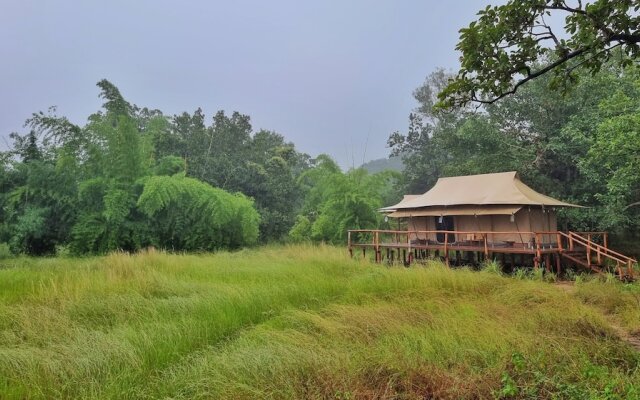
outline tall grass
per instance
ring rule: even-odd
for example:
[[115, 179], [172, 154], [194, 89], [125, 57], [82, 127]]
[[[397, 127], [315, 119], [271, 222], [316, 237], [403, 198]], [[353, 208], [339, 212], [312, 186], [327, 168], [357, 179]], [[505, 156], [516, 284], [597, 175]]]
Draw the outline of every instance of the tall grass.
[[633, 313], [637, 287], [593, 282], [578, 285], [574, 292], [565, 292], [548, 283], [504, 277], [488, 271], [450, 270], [433, 261], [426, 267], [386, 267], [348, 258], [340, 247], [289, 246], [211, 255], [172, 255], [156, 252], [81, 259], [15, 259], [0, 262], [0, 398], [424, 398], [551, 397], [602, 398], [639, 396], [640, 356], [622, 341], [610, 324], [612, 318], [632, 331], [636, 326], [638, 314]]

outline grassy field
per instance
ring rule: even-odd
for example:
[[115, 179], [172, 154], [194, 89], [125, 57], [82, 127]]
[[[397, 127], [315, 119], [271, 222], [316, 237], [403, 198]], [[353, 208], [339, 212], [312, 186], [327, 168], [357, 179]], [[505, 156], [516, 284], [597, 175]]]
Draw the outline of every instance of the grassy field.
[[349, 259], [343, 248], [294, 246], [209, 255], [170, 255], [154, 252], [131, 256], [122, 254], [82, 259], [18, 259], [1, 261], [0, 278], [0, 398], [165, 398], [180, 399], [203, 398], [477, 398], [640, 398], [640, 353], [623, 339], [640, 334], [640, 286], [591, 280], [568, 286], [465, 270], [448, 270], [435, 262], [425, 267], [387, 267]]

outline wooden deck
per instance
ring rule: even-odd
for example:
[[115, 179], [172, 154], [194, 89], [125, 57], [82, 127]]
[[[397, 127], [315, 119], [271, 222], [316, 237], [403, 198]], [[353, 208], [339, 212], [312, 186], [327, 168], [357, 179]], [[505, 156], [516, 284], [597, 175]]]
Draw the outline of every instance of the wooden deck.
[[[376, 262], [401, 262], [408, 265], [415, 261], [431, 257], [439, 257], [448, 265], [452, 262], [459, 264], [480, 262], [491, 259], [501, 259], [503, 264], [518, 265], [532, 265], [535, 269], [543, 267], [548, 271], [556, 270], [557, 275], [561, 273], [563, 265], [574, 265], [598, 273], [613, 272], [621, 279], [632, 281], [637, 260], [610, 249], [607, 232], [563, 232], [559, 231], [541, 232], [517, 232], [521, 235], [532, 240], [512, 241], [491, 240], [498, 235], [513, 235], [515, 232], [473, 231], [419, 231], [397, 230], [348, 230], [348, 249], [351, 256], [359, 249], [365, 257], [367, 250], [373, 250]], [[451, 238], [474, 238], [462, 240], [457, 239], [450, 242]], [[441, 241], [426, 238], [434, 238], [440, 236]]]

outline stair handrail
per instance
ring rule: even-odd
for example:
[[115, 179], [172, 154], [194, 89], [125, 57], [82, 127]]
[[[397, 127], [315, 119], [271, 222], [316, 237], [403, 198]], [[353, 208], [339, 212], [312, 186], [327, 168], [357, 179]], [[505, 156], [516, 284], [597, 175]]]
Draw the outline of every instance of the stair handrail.
[[[639, 262], [635, 259], [625, 255], [617, 252], [607, 247], [605, 247], [599, 244], [589, 240], [580, 235], [574, 232], [569, 231], [569, 235], [573, 236], [573, 240], [581, 240], [586, 242], [582, 244], [588, 243], [590, 247], [594, 247], [599, 248], [601, 253], [611, 253], [616, 256], [621, 258], [625, 261], [620, 260], [621, 262], [625, 262], [630, 261], [633, 263], [637, 263]], [[563, 231], [559, 233], [564, 234]], [[611, 255], [606, 255], [609, 256]], [[609, 257], [612, 258], [614, 257]]]
[[[598, 246], [596, 243], [588, 241], [588, 240], [578, 235], [573, 234], [570, 231], [569, 234], [559, 231], [558, 233], [568, 239], [573, 240], [584, 246], [588, 248], [593, 248], [594, 246]], [[622, 255], [623, 258], [619, 258], [617, 255], [611, 254], [606, 253], [607, 248], [600, 246], [600, 247], [604, 250], [597, 250], [603, 255], [608, 258], [612, 259], [617, 262], [621, 263], [626, 264], [630, 261], [635, 262], [630, 258], [626, 256]]]

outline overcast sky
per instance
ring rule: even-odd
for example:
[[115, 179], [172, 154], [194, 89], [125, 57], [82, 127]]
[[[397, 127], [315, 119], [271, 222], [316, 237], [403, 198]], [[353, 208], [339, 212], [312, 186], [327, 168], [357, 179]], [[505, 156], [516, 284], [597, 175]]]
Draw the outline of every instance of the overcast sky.
[[6, 148], [8, 134], [13, 131], [24, 132], [23, 122], [33, 112], [57, 105], [59, 114], [67, 116], [75, 123], [84, 124], [88, 115], [100, 108], [96, 83], [104, 77], [115, 84], [130, 102], [173, 114], [202, 107], [209, 118], [219, 109], [250, 114], [255, 130], [262, 128], [276, 131], [295, 143], [300, 150], [315, 155], [327, 152], [345, 167], [367, 160], [389, 156], [385, 141], [392, 131], [406, 129], [409, 111], [416, 105], [410, 93], [437, 67], [456, 69], [459, 56], [454, 50], [460, 28], [467, 25], [488, 1], [397, 0], [379, 1], [350, 0], [284, 1], [91, 1], [5, 1], [0, 12], [0, 129], [3, 137], [1, 146]]

